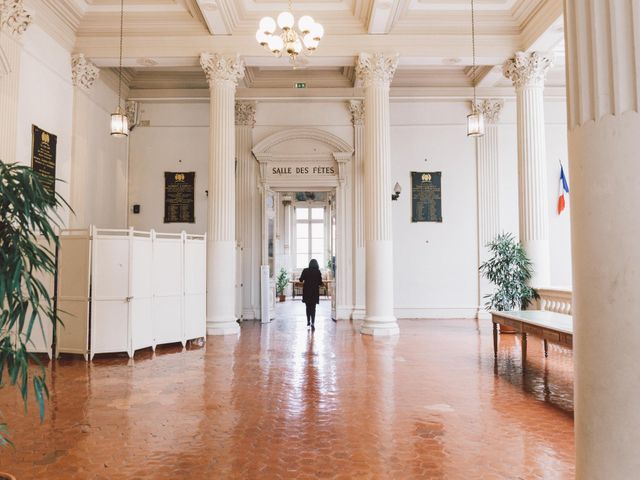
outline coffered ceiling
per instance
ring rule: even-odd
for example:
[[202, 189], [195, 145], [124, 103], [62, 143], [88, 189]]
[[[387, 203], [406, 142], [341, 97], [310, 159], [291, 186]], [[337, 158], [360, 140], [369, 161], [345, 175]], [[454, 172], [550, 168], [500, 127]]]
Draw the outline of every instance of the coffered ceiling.
[[[481, 88], [506, 86], [497, 67], [517, 50], [538, 49], [555, 50], [562, 56], [562, 0], [476, 0], [476, 40], [479, 69], [471, 70], [470, 0], [293, 0], [293, 13], [298, 17], [307, 13], [324, 25], [326, 33], [316, 54], [300, 60], [295, 71], [285, 59], [277, 59], [258, 45], [254, 38], [258, 22], [264, 15], [275, 16], [287, 7], [287, 2], [270, 0], [125, 0], [124, 43], [126, 78], [133, 90], [156, 89], [206, 89], [205, 79], [198, 66], [198, 56], [203, 50], [240, 55], [248, 66], [242, 89], [292, 88], [295, 82], [305, 82], [308, 88], [341, 89], [354, 87], [354, 64], [359, 53], [365, 51], [399, 52], [399, 67], [391, 88], [427, 88], [450, 87], [469, 88], [475, 79]], [[57, 38], [67, 43], [72, 50], [83, 53], [103, 69], [117, 66], [120, 0], [25, 0], [39, 23]], [[554, 74], [554, 84], [563, 84], [563, 60]]]

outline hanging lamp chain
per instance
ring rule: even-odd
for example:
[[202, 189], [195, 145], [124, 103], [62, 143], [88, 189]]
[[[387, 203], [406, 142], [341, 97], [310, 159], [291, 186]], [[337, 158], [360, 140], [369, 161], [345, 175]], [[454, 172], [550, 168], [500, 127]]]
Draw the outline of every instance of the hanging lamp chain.
[[476, 111], [477, 98], [476, 97], [476, 56], [475, 33], [475, 15], [474, 0], [471, 0], [471, 8], [472, 30], [472, 74], [473, 96], [473, 111]]
[[123, 47], [123, 28], [124, 6], [124, 0], [121, 0], [120, 19], [120, 34], [119, 57], [119, 75], [118, 98], [118, 109], [121, 109], [122, 98], [121, 94], [122, 90], [122, 69]]

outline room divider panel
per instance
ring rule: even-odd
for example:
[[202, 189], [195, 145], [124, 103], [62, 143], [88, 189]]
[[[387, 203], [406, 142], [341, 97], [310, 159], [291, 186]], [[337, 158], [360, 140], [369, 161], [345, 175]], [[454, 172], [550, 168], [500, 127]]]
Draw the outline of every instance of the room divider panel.
[[179, 342], [185, 345], [187, 340], [206, 336], [206, 235], [164, 234], [148, 231], [99, 229], [92, 226], [90, 230], [71, 230], [62, 232], [59, 256], [58, 290], [59, 300], [59, 313], [65, 325], [59, 328], [57, 348], [59, 353], [78, 353], [92, 358], [97, 353], [127, 352], [131, 357], [136, 350], [161, 344]]

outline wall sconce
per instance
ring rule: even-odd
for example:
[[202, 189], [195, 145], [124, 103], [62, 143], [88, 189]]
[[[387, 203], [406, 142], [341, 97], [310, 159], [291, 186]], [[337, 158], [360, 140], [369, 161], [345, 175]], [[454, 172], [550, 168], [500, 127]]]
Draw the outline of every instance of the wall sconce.
[[394, 192], [391, 197], [392, 199], [392, 201], [394, 201], [398, 200], [399, 197], [401, 192], [401, 187], [397, 181], [394, 187]]

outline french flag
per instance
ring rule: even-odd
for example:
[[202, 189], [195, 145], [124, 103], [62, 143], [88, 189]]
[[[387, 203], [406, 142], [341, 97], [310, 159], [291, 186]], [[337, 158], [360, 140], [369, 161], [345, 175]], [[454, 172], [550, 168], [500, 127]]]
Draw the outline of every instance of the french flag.
[[560, 170], [559, 189], [559, 195], [557, 208], [558, 214], [559, 216], [565, 208], [565, 202], [564, 193], [569, 193], [569, 188], [562, 164], [560, 161], [561, 172]]

